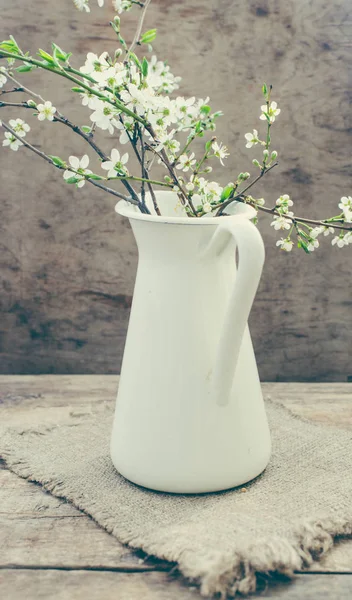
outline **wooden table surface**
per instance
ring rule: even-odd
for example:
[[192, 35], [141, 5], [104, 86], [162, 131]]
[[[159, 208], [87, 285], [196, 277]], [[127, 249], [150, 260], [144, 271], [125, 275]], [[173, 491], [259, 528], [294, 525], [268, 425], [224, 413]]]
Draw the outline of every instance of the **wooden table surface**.
[[[7, 470], [5, 463], [0, 464], [0, 598], [6, 600], [198, 600], [201, 596], [196, 588], [183, 580], [169, 564], [145, 557], [141, 552], [131, 551], [94, 523], [92, 519], [69, 504], [42, 491], [41, 487], [27, 482]], [[59, 423], [92, 410], [99, 412], [114, 404], [118, 382], [117, 376], [0, 376], [0, 421], [7, 424]], [[298, 573], [293, 582], [275, 581], [252, 598], [267, 598], [291, 600], [348, 600], [352, 599], [352, 541], [342, 539], [320, 563], [315, 563], [309, 572]], [[294, 412], [317, 422], [344, 428], [352, 426], [352, 384], [265, 383], [263, 387], [264, 393], [276, 401], [283, 403]]]

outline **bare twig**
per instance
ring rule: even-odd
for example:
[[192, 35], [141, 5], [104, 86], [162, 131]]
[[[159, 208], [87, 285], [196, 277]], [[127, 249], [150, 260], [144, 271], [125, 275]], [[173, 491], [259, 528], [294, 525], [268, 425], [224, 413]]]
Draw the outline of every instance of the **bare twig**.
[[127, 58], [129, 54], [133, 51], [139, 40], [141, 34], [146, 12], [151, 1], [152, 0], [145, 0], [144, 4], [143, 5], [142, 11], [137, 28], [134, 38], [131, 45], [128, 50], [126, 58]]
[[241, 198], [245, 193], [245, 192], [258, 182], [263, 176], [276, 166], [278, 165], [278, 162], [275, 162], [275, 163], [263, 171], [261, 171], [259, 175], [241, 191], [236, 194], [237, 195], [231, 197], [223, 203], [222, 204], [220, 208], [216, 214], [216, 216], [220, 216], [223, 212], [224, 209], [231, 203]]

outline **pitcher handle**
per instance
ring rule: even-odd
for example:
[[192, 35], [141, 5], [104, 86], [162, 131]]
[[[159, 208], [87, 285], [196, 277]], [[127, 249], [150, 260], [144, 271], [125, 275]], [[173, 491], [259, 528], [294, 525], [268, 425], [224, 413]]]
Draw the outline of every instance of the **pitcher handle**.
[[226, 222], [219, 224], [206, 250], [220, 255], [232, 235], [237, 245], [239, 257], [238, 271], [223, 325], [216, 356], [213, 377], [213, 388], [217, 404], [224, 407], [228, 404], [241, 345], [244, 332], [259, 283], [264, 263], [265, 253], [263, 240], [257, 228], [249, 220], [239, 216], [231, 222]]

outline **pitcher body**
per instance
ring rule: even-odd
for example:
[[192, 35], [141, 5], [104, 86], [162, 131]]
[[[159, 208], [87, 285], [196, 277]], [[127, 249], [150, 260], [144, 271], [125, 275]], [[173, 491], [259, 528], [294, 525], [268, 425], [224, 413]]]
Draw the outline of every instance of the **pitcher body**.
[[[251, 215], [245, 206], [238, 207], [244, 212], [230, 217], [192, 219], [172, 216], [156, 217], [136, 213], [133, 208], [120, 204], [118, 211], [129, 217], [139, 250], [139, 260], [129, 325], [122, 366], [111, 443], [111, 456], [116, 469], [131, 482], [156, 490], [179, 493], [198, 493], [222, 490], [243, 484], [261, 473], [268, 463], [270, 452], [270, 437], [256, 364], [248, 327], [245, 322], [237, 350], [232, 346], [231, 334], [227, 342], [221, 337], [228, 335], [226, 317], [236, 320], [236, 311], [228, 309], [238, 281], [235, 257], [236, 243], [235, 238], [227, 239], [220, 252], [207, 249], [221, 221], [243, 220]], [[233, 349], [235, 365], [230, 361], [228, 355]], [[170, 200], [167, 193], [164, 200]]]

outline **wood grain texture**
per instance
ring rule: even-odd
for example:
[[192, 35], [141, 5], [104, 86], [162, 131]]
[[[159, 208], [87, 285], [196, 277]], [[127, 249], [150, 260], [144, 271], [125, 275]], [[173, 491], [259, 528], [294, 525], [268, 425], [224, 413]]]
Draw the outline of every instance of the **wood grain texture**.
[[[300, 214], [317, 217], [333, 213], [340, 196], [350, 194], [352, 121], [350, 112], [352, 15], [350, 0], [298, 0], [287, 4], [278, 0], [208, 0], [181, 0], [177, 2], [154, 0], [146, 25], [158, 27], [157, 53], [168, 58], [174, 72], [184, 75], [182, 93], [205, 97], [210, 92], [212, 107], [222, 109], [226, 116], [219, 122], [218, 135], [231, 148], [233, 157], [224, 171], [213, 171], [225, 183], [241, 170], [251, 170], [250, 158], [243, 145], [243, 134], [259, 124], [260, 87], [264, 79], [274, 85], [275, 97], [283, 109], [273, 133], [274, 145], [281, 157], [279, 168], [264, 180], [256, 193], [274, 201], [281, 192], [290, 193]], [[22, 150], [13, 165], [14, 153], [0, 147], [1, 272], [0, 313], [0, 373], [116, 373], [120, 369], [137, 261], [136, 248], [128, 223], [113, 213], [114, 200], [85, 186], [82, 191], [63, 185], [61, 175]], [[262, 229], [267, 249], [266, 267], [250, 322], [262, 380], [345, 381], [351, 374], [351, 348], [350, 249], [331, 249], [329, 242], [309, 257], [299, 253], [288, 255], [275, 249], [276, 235], [264, 217]], [[87, 51], [115, 50], [116, 43], [105, 23], [113, 15], [110, 8], [84, 15], [73, 10], [71, 0], [47, 0], [45, 11], [26, 11], [20, 19], [24, 2], [0, 0], [1, 38], [13, 33], [24, 49], [48, 48], [51, 40], [74, 52], [76, 65], [81, 65]], [[87, 125], [90, 113], [73, 103], [66, 84], [38, 72], [22, 76], [72, 119]], [[32, 123], [31, 139], [50, 152], [55, 138], [55, 153], [64, 157], [84, 152], [84, 142], [69, 135], [62, 125]], [[130, 37], [135, 17], [133, 11], [126, 18], [126, 37]], [[107, 140], [107, 152], [117, 142]], [[19, 117], [15, 108], [6, 114]]]
[[[10, 565], [14, 568], [33, 568], [112, 569], [132, 572], [155, 570], [170, 570], [170, 566], [160, 561], [146, 558], [143, 553], [130, 551], [93, 522], [91, 518], [64, 501], [58, 499], [43, 491], [40, 486], [26, 482], [4, 468], [0, 470], [0, 569], [4, 569]], [[0, 401], [1, 421], [7, 425], [62, 424], [84, 413], [112, 410], [118, 384], [118, 376], [0, 376]], [[263, 385], [264, 393], [289, 408], [296, 414], [334, 426], [352, 426], [352, 384], [296, 384], [276, 383]], [[352, 572], [352, 545], [350, 541], [341, 540], [323, 560], [312, 565], [311, 571], [331, 572]]]
[[[13, 600], [67, 600], [116, 600], [171, 600], [200, 600], [201, 596], [195, 587], [180, 584], [178, 580], [167, 574], [163, 573], [131, 574], [119, 573], [75, 571], [69, 572], [34, 570], [0, 570], [0, 591], [1, 597]], [[297, 576], [293, 583], [281, 582], [269, 587], [264, 591], [250, 596], [251, 600], [259, 600], [267, 598], [275, 600], [350, 600], [352, 593], [352, 575], [312, 575], [308, 576]]]

